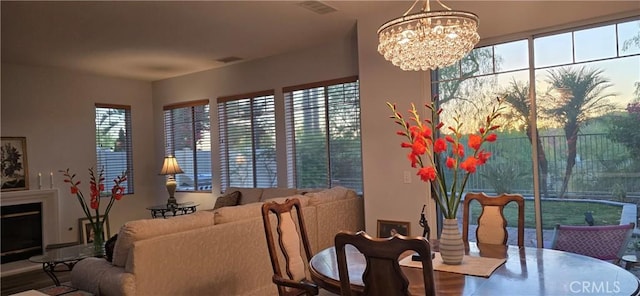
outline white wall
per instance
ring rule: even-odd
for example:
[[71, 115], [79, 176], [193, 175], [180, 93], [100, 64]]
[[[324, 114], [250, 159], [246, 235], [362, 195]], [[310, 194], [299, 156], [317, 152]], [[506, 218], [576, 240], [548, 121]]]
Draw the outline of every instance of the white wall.
[[[132, 109], [133, 144], [135, 148], [133, 154], [134, 164], [135, 194], [126, 196], [114, 205], [109, 216], [110, 222], [111, 234], [115, 234], [123, 223], [130, 220], [150, 217], [149, 212], [144, 208], [152, 204], [152, 182], [156, 182], [153, 176], [157, 175], [153, 155], [154, 135], [152, 131], [151, 83], [102, 77], [59, 69], [2, 64], [1, 73], [1, 136], [27, 137], [27, 154], [30, 188], [37, 189], [37, 174], [41, 171], [43, 175], [42, 186], [48, 188], [49, 184], [49, 172], [54, 171], [54, 184], [59, 190], [61, 242], [77, 241], [79, 237], [77, 232], [78, 218], [85, 217], [75, 196], [70, 194], [68, 185], [63, 183], [63, 176], [57, 171], [68, 168], [77, 174], [81, 189], [88, 196], [89, 173], [88, 168], [96, 165], [95, 138], [95, 111], [94, 106], [95, 102], [130, 105]], [[105, 209], [107, 204], [102, 204], [101, 209]]]
[[[377, 52], [377, 38], [375, 32], [381, 21], [376, 20], [370, 22], [362, 21], [358, 23], [357, 31], [344, 39], [308, 50], [230, 66], [153, 83], [156, 144], [156, 155], [162, 156], [162, 106], [172, 103], [206, 98], [210, 100], [211, 112], [213, 163], [214, 176], [219, 174], [219, 168], [216, 102], [216, 97], [247, 93], [275, 88], [277, 107], [281, 115], [283, 109], [281, 87], [344, 77], [359, 74], [361, 94], [361, 112], [366, 230], [375, 236], [378, 220], [410, 221], [412, 235], [422, 235], [418, 222], [421, 207], [428, 201], [426, 184], [418, 180], [406, 159], [405, 152], [400, 147], [400, 138], [395, 135], [396, 127], [388, 117], [390, 113], [385, 104], [387, 100], [407, 106], [411, 102], [421, 102], [427, 99], [427, 92], [422, 89], [428, 76], [423, 73], [402, 71], [385, 60]], [[212, 208], [215, 201], [209, 194], [195, 193], [176, 193], [179, 202], [190, 201], [200, 203], [202, 208]], [[409, 184], [403, 183], [403, 171], [410, 171], [413, 181]], [[213, 195], [219, 196], [220, 180], [214, 177]], [[282, 160], [278, 164], [284, 164], [285, 150], [283, 145], [277, 149]], [[280, 186], [286, 186], [286, 173], [278, 176]], [[283, 135], [285, 127], [279, 126], [277, 137]], [[286, 168], [280, 167], [279, 173], [286, 172]], [[430, 224], [435, 226], [435, 220], [431, 219]]]
[[[320, 45], [314, 48], [284, 55], [275, 56], [256, 61], [248, 62], [152, 83], [153, 91], [156, 144], [156, 154], [158, 158], [158, 171], [160, 167], [160, 159], [163, 155], [163, 129], [162, 106], [173, 103], [194, 100], [209, 99], [210, 105], [212, 150], [213, 194], [176, 192], [178, 202], [192, 201], [201, 204], [200, 209], [214, 208], [215, 198], [220, 195], [218, 129], [217, 105], [216, 101], [217, 97], [242, 94], [271, 89], [275, 89], [276, 107], [276, 117], [284, 116], [284, 107], [282, 91], [283, 87], [357, 75], [357, 48], [355, 30], [332, 43]], [[278, 161], [279, 165], [285, 164], [286, 151], [284, 140], [284, 124], [276, 129]], [[278, 182], [280, 187], [286, 187], [286, 167], [278, 167]]]
[[[358, 24], [358, 37], [360, 74], [361, 118], [364, 173], [365, 213], [366, 232], [377, 235], [377, 220], [388, 220], [410, 222], [410, 235], [422, 235], [422, 229], [418, 223], [423, 203], [427, 205], [425, 211], [434, 236], [435, 232], [435, 205], [429, 196], [427, 183], [422, 182], [416, 175], [416, 169], [411, 168], [407, 156], [408, 151], [399, 146], [404, 139], [395, 134], [400, 128], [388, 117], [392, 114], [385, 102], [396, 103], [399, 110], [405, 114], [413, 101], [418, 106], [430, 102], [429, 75], [425, 72], [403, 71], [386, 60], [377, 51], [378, 39], [375, 33], [383, 20], [393, 18], [382, 16], [377, 19], [360, 20]], [[403, 176], [406, 171], [411, 175], [411, 183], [404, 183]]]

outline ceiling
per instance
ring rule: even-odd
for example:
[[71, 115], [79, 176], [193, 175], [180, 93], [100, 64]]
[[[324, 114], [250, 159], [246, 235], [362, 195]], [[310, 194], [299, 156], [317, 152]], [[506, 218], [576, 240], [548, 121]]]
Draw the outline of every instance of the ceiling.
[[[370, 20], [380, 24], [405, 12], [414, 1], [306, 1], [312, 4], [325, 4], [336, 10], [329, 13], [319, 14], [301, 6], [302, 1], [103, 1], [1, 1], [1, 57], [3, 63], [8, 63], [68, 68], [102, 75], [148, 81], [154, 81], [297, 50], [343, 38], [354, 32], [358, 20]], [[536, 24], [536, 28], [545, 28], [587, 19], [621, 13], [640, 15], [640, 1], [557, 1], [444, 1], [450, 8], [475, 12], [480, 18], [480, 34], [483, 39], [531, 30], [531, 24]], [[234, 57], [242, 60], [225, 63], [219, 60]], [[439, 7], [436, 1], [431, 1], [432, 8]]]

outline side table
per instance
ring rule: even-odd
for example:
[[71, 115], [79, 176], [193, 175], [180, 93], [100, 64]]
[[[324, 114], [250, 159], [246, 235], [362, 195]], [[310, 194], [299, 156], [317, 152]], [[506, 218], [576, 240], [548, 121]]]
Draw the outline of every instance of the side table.
[[177, 205], [169, 207], [165, 204], [148, 207], [147, 210], [150, 210], [152, 218], [157, 218], [162, 215], [162, 218], [166, 218], [166, 214], [169, 213], [173, 215], [173, 216], [190, 214], [196, 212], [196, 207], [200, 205], [192, 202], [187, 202], [185, 203], [178, 203]]
[[[72, 270], [74, 265], [81, 260], [90, 257], [100, 257], [104, 256], [104, 249], [98, 250], [91, 243], [86, 245], [78, 245], [55, 249], [47, 250], [43, 255], [33, 256], [29, 258], [29, 261], [36, 263], [42, 263], [43, 270], [53, 281], [56, 286], [60, 286], [60, 283], [54, 272], [68, 271]], [[62, 265], [66, 266], [66, 269], [56, 269], [57, 265]]]

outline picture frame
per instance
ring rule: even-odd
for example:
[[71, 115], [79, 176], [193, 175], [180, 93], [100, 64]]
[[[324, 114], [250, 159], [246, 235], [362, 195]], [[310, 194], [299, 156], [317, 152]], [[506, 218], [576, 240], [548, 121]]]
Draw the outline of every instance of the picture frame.
[[[93, 229], [90, 222], [89, 218], [78, 218], [79, 239], [80, 244], [88, 244], [93, 243]], [[111, 237], [110, 232], [109, 219], [107, 215], [104, 225], [104, 229], [105, 241]]]
[[29, 186], [26, 137], [1, 137], [0, 153], [1, 157], [1, 167], [0, 171], [1, 191], [7, 191], [28, 190]]
[[384, 238], [391, 237], [395, 233], [407, 236], [410, 234], [410, 222], [401, 221], [381, 220], [377, 220], [377, 234], [378, 238]]

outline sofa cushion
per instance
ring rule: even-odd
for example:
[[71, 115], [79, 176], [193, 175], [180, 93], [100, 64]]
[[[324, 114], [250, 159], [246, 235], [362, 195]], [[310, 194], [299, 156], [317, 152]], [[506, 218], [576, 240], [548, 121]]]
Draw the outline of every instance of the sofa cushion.
[[235, 206], [239, 204], [240, 196], [241, 198], [241, 193], [238, 191], [226, 191], [230, 193], [228, 193], [224, 195], [217, 198], [213, 210], [223, 207], [230, 206]]
[[117, 240], [114, 248], [112, 261], [113, 265], [123, 267], [125, 266], [129, 251], [135, 241], [142, 240], [162, 235], [198, 228], [214, 225], [214, 213], [207, 211], [200, 211], [192, 214], [173, 217], [166, 219], [146, 219], [131, 221], [124, 224], [119, 231]]
[[297, 193], [297, 189], [293, 188], [264, 188], [262, 193], [261, 200], [262, 201], [269, 199], [281, 197], [286, 197], [294, 195], [298, 194]]
[[224, 192], [228, 192], [239, 191], [240, 193], [240, 199], [239, 204], [242, 205], [258, 202], [262, 199], [261, 198], [263, 190], [262, 188], [248, 188], [234, 187], [230, 187]]
[[304, 195], [310, 197], [309, 202], [309, 206], [314, 206], [323, 203], [330, 202], [343, 199], [347, 199], [356, 198], [357, 194], [353, 190], [340, 186], [335, 187], [318, 192], [314, 192]]
[[214, 211], [215, 224], [220, 224], [261, 216], [262, 206], [262, 202], [253, 203], [245, 205], [241, 205], [233, 207], [226, 207], [220, 208]]
[[309, 205], [310, 196], [298, 195], [300, 194], [297, 195], [293, 195], [284, 197], [280, 197], [272, 198], [266, 200], [263, 202], [271, 202], [273, 201], [277, 203], [283, 203], [288, 199], [297, 198], [300, 202], [301, 207], [305, 207]]

